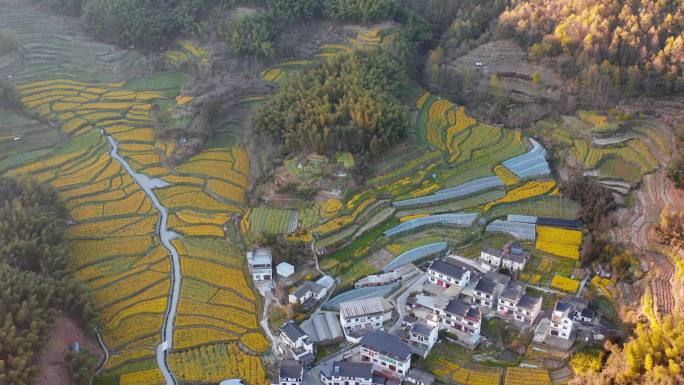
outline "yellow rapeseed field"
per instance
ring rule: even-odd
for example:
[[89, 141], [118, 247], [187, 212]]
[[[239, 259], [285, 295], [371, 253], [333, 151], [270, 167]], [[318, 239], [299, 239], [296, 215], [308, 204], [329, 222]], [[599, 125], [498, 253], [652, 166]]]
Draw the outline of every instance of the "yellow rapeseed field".
[[555, 187], [555, 181], [530, 181], [520, 186], [508, 191], [505, 196], [494, 201], [488, 203], [483, 206], [484, 211], [488, 211], [492, 207], [498, 204], [504, 203], [515, 202], [527, 199], [545, 194]]
[[500, 164], [500, 165], [495, 166], [493, 170], [496, 175], [503, 181], [506, 186], [514, 185], [519, 183], [519, 179], [514, 173], [509, 170], [504, 166]]
[[575, 293], [579, 288], [580, 282], [576, 280], [559, 275], [555, 275], [551, 282], [551, 287], [571, 293]]
[[579, 249], [582, 243], [582, 233], [578, 230], [573, 230], [544, 226], [537, 226], [537, 237], [535, 247], [540, 250], [548, 252], [552, 254], [577, 260], [579, 260], [580, 256]]

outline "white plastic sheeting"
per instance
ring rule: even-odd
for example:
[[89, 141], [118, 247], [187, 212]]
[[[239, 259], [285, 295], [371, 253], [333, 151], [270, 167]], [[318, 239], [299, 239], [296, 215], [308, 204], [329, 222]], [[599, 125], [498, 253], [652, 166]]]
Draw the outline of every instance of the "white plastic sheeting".
[[448, 214], [441, 214], [418, 218], [407, 221], [384, 232], [385, 236], [390, 237], [403, 232], [410, 231], [414, 229], [433, 224], [447, 224], [465, 227], [470, 227], [477, 217], [479, 215], [475, 213], [466, 214], [460, 213], [459, 214], [452, 213]]
[[422, 258], [442, 251], [447, 248], [447, 242], [437, 242], [412, 249], [405, 252], [396, 257], [396, 258], [383, 267], [383, 271], [388, 272]]
[[547, 175], [551, 173], [546, 158], [546, 151], [542, 145], [533, 139], [529, 139], [533, 146], [533, 148], [527, 153], [510, 159], [503, 162], [504, 166], [521, 178], [542, 175]]
[[393, 206], [402, 208], [419, 205], [435, 203], [458, 198], [482, 191], [496, 187], [504, 186], [503, 181], [497, 176], [488, 177], [482, 178], [453, 187], [437, 191], [431, 195], [394, 202], [393, 201]]

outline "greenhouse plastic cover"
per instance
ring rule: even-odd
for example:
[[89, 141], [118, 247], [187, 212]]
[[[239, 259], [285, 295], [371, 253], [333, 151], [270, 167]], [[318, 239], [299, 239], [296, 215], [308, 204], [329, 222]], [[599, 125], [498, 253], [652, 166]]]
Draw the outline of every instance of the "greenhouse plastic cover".
[[535, 224], [536, 223], [538, 218], [536, 216], [518, 215], [511, 214], [507, 216], [507, 221], [512, 222], [516, 222], [531, 223]]
[[447, 242], [438, 242], [411, 249], [401, 254], [382, 268], [385, 273], [429, 255], [444, 251], [447, 247]]
[[384, 235], [390, 237], [400, 233], [412, 230], [427, 225], [440, 223], [460, 226], [465, 227], [471, 226], [476, 219], [478, 215], [477, 213], [463, 214], [450, 213], [448, 214], [441, 214], [413, 219], [400, 224], [384, 232]]
[[376, 296], [385, 296], [399, 286], [401, 282], [396, 282], [391, 284], [382, 286], [361, 288], [353, 289], [338, 295], [324, 303], [323, 308], [337, 308], [341, 302], [352, 300], [368, 298]]
[[438, 202], [457, 198], [492, 188], [497, 187], [504, 186], [503, 181], [497, 176], [488, 177], [482, 178], [453, 187], [437, 191], [431, 195], [394, 202], [392, 203], [396, 207], [405, 207]]
[[503, 162], [504, 166], [520, 177], [527, 177], [539, 175], [547, 175], [551, 173], [545, 157], [546, 155], [546, 151], [542, 145], [533, 139], [528, 139], [533, 143], [533, 148], [527, 153], [510, 159]]
[[495, 220], [487, 226], [486, 231], [489, 232], [501, 232], [510, 234], [519, 239], [532, 240], [536, 240], [536, 225], [531, 223], [514, 222], [499, 220]]

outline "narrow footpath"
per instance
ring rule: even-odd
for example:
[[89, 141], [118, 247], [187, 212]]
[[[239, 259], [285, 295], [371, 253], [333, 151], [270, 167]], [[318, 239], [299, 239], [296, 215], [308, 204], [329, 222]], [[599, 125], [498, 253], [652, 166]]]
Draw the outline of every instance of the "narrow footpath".
[[153, 189], [167, 186], [168, 184], [158, 179], [152, 179], [143, 174], [135, 172], [128, 164], [125, 159], [118, 154], [118, 144], [111, 136], [107, 136], [107, 139], [111, 145], [111, 150], [110, 155], [121, 164], [121, 165], [152, 201], [154, 207], [158, 210], [160, 214], [157, 226], [157, 232], [162, 245], [167, 249], [171, 256], [172, 264], [171, 268], [172, 280], [171, 290], [169, 297], [167, 309], [164, 317], [162, 333], [162, 341], [157, 347], [156, 356], [157, 364], [165, 379], [166, 385], [177, 385], [178, 382], [169, 367], [167, 359], [168, 351], [173, 345], [173, 326], [179, 300], [181, 275], [180, 264], [180, 257], [176, 249], [170, 241], [178, 236], [175, 232], [169, 231], [167, 227], [168, 221], [168, 210], [160, 202], [153, 191]]

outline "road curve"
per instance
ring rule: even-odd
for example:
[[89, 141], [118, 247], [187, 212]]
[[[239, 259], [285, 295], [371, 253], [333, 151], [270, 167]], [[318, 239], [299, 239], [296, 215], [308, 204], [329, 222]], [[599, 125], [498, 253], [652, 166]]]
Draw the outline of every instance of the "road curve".
[[160, 214], [157, 226], [157, 232], [162, 245], [167, 249], [171, 256], [172, 264], [171, 272], [172, 274], [172, 287], [170, 292], [168, 304], [164, 319], [162, 333], [162, 341], [157, 347], [156, 354], [157, 364], [165, 379], [166, 385], [177, 385], [178, 382], [169, 367], [167, 359], [168, 351], [173, 345], [173, 325], [177, 310], [179, 300], [181, 276], [180, 263], [180, 257], [176, 249], [171, 242], [178, 234], [167, 230], [168, 216], [168, 211], [160, 202], [153, 191], [153, 189], [167, 186], [168, 184], [158, 179], [152, 179], [143, 174], [135, 172], [128, 164], [125, 159], [118, 154], [118, 144], [111, 136], [107, 136], [111, 149], [110, 155], [119, 162], [152, 201], [154, 207], [158, 210]]

